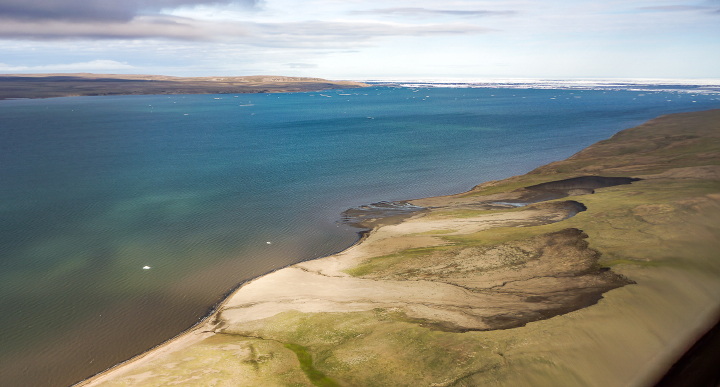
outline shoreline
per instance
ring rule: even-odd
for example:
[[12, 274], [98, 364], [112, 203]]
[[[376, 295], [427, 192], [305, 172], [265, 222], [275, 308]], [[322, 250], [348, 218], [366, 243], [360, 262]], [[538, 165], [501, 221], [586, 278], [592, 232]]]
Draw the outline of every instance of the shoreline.
[[[105, 379], [113, 377], [113, 373], [120, 372], [120, 368], [129, 367], [122, 372], [132, 369], [132, 364], [153, 356], [158, 356], [166, 352], [169, 347], [190, 345], [204, 337], [191, 337], [192, 334], [203, 333], [198, 331], [207, 328], [217, 326], [217, 322], [212, 322], [213, 319], [217, 319], [222, 312], [222, 308], [229, 303], [233, 296], [240, 292], [242, 288], [275, 272], [308, 262], [321, 260], [341, 254], [360, 245], [376, 230], [384, 226], [397, 224], [416, 214], [413, 213], [407, 214], [382, 216], [378, 219], [373, 219], [369, 222], [360, 220], [353, 227], [360, 228], [356, 233], [359, 237], [355, 242], [343, 250], [323, 256], [285, 266], [246, 281], [240, 284], [224, 296], [211, 310], [208, 314], [195, 324], [177, 335], [151, 348], [88, 378], [73, 384], [68, 387], [91, 387], [98, 383], [102, 383]], [[422, 198], [403, 200], [403, 204], [438, 199], [456, 197], [472, 193], [479, 187], [491, 183], [498, 182], [498, 180], [491, 180], [477, 185], [466, 191], [453, 194]], [[509, 177], [503, 180], [515, 178], [523, 175]], [[341, 214], [354, 209], [350, 208]]]
[[[246, 281], [240, 284], [228, 293], [212, 308], [210, 312], [194, 325], [175, 336], [151, 348], [88, 378], [74, 384], [68, 387], [91, 387], [107, 379], [113, 377], [113, 373], [132, 369], [132, 364], [152, 357], [161, 355], [172, 347], [183, 347], [203, 339], [203, 334], [196, 337], [190, 337], [194, 334], [209, 333], [213, 330], [204, 331], [200, 330], [217, 327], [218, 323], [216, 320], [222, 312], [222, 308], [229, 303], [231, 299], [245, 287], [263, 278], [279, 271], [309, 262], [321, 260], [342, 254], [360, 245], [369, 238], [372, 233], [383, 226], [394, 225], [401, 223], [406, 219], [416, 215], [416, 213], [406, 213], [395, 216], [392, 212], [388, 215], [366, 221], [361, 219], [352, 226], [360, 229], [355, 233], [359, 236], [355, 242], [346, 248], [334, 253], [285, 266]], [[493, 183], [523, 176], [517, 175], [501, 180], [493, 180], [481, 183], [466, 191], [453, 194], [404, 200], [400, 203], [408, 203], [430, 201], [458, 197], [472, 193], [482, 186]], [[343, 215], [354, 207], [342, 213]], [[416, 212], [421, 213], [424, 208]], [[373, 202], [370, 206], [377, 204]]]
[[[240, 291], [245, 286], [268, 275], [287, 268], [307, 261], [300, 262], [276, 269], [272, 271], [246, 281], [240, 284], [228, 293], [212, 308], [210, 312], [194, 325], [175, 336], [149, 349], [92, 376], [71, 385], [68, 387], [79, 387], [92, 386], [96, 383], [101, 383], [105, 378], [112, 377], [113, 372], [117, 372], [124, 367], [131, 367], [134, 362], [138, 362], [149, 357], [160, 355], [173, 346], [185, 346], [202, 339], [204, 337], [189, 337], [193, 334], [205, 333], [207, 332], [197, 332], [205, 328], [217, 326], [217, 322], [212, 323], [212, 320], [217, 318], [222, 312], [222, 307], [228, 303], [232, 297]], [[358, 240], [346, 248], [330, 255], [310, 259], [309, 261], [317, 260], [329, 257], [346, 251], [363, 242], [369, 235], [373, 229], [362, 229], [357, 232]]]
[[[258, 291], [269, 289], [267, 283], [263, 286], [262, 282], [271, 283], [278, 276], [281, 280], [291, 278], [298, 275], [306, 275], [298, 272], [314, 273], [335, 278], [347, 278], [347, 274], [340, 273], [345, 269], [362, 262], [362, 254], [358, 255], [357, 251], [368, 247], [368, 241], [371, 237], [375, 237], [374, 243], [379, 243], [377, 236], [380, 229], [388, 229], [393, 227], [397, 229], [414, 221], [417, 223], [417, 219], [425, 217], [425, 214], [412, 214], [409, 218], [403, 219], [398, 223], [388, 224], [376, 223], [371, 230], [357, 232], [361, 237], [352, 245], [337, 254], [302, 262], [279, 269], [246, 282], [240, 285], [226, 297], [223, 301], [219, 303], [215, 310], [200, 322], [177, 336], [149, 350], [111, 368], [75, 384], [74, 386], [93, 386], [113, 378], [121, 374], [130, 372], [135, 368], [143, 365], [143, 359], [147, 363], [168, 353], [186, 348], [209, 337], [228, 330], [228, 323], [232, 329], [231, 321], [235, 318], [235, 325], [245, 320], [237, 320], [237, 315], [228, 317], [223, 320], [219, 317], [224, 313], [234, 308], [244, 308], [252, 314], [250, 310], [254, 305], [247, 304], [247, 300], [234, 300], [244, 288], [249, 293], [255, 292], [254, 296], [264, 293]], [[432, 207], [442, 202], [446, 207], [455, 211], [479, 211], [495, 211], [497, 206], [493, 207], [499, 198], [506, 200], [525, 200], [531, 194], [526, 190], [531, 184], [527, 184], [527, 181], [539, 183], [534, 185], [541, 185], [545, 183], [558, 181], [557, 179], [547, 180], [548, 175], [542, 175], [542, 173], [555, 165], [570, 162], [574, 159], [583, 158], [596, 144], [594, 145], [579, 152], [567, 159], [542, 166], [524, 175], [514, 176], [503, 180], [486, 182], [478, 185], [466, 192], [450, 195], [436, 197], [407, 200], [414, 205]], [[668, 357], [672, 357], [675, 350], [666, 347], [661, 353], [655, 353], [654, 360], [646, 363], [642, 370], [637, 372], [633, 379], [641, 384], [657, 377], [657, 364], [668, 363]], [[562, 188], [564, 196], [591, 195], [595, 192], [593, 188], [577, 187], [573, 186]], [[708, 321], [695, 321], [701, 328], [685, 329], [685, 336], [698, 336], [697, 331], [707, 330]], [[525, 192], [517, 189], [502, 191], [498, 193], [491, 192], [497, 187], [507, 186], [515, 187], [517, 181], [524, 182]], [[557, 213], [558, 208], [549, 209], [533, 208], [532, 204], [517, 212], [532, 210], [537, 211], [545, 211], [542, 215], [547, 217], [549, 213]], [[422, 312], [414, 311], [415, 317], [411, 313], [407, 315], [410, 319], [426, 319], [428, 311]], [[688, 338], [676, 337], [676, 344], [669, 347], [687, 346]], [[626, 135], [630, 129], [626, 129], [616, 134], [609, 140], [601, 141], [600, 144]], [[478, 206], [477, 194], [484, 194], [486, 200], [480, 204], [487, 207]], [[712, 114], [713, 110], [708, 112], [684, 113], [679, 115], [693, 115]], [[655, 122], [670, 116], [662, 116], [642, 125], [651, 125]], [[261, 310], [257, 312], [261, 318], [269, 312]], [[504, 221], [517, 222], [512, 215]], [[461, 227], [472, 227], [467, 224], [454, 222]], [[332, 306], [324, 305], [324, 309], [334, 310]], [[565, 174], [556, 172], [555, 176], [562, 177]], [[589, 305], [585, 305], [578, 309], [586, 310]], [[569, 218], [563, 216], [557, 223]], [[633, 269], [628, 272], [637, 274], [637, 270]], [[613, 174], [618, 175], [623, 166]], [[254, 300], [253, 302], [262, 303], [264, 300]], [[629, 174], [633, 177], [646, 175]], [[564, 197], [561, 195], [550, 200], [557, 199]], [[251, 294], [245, 298], [252, 299], [253, 294]], [[272, 299], [273, 295], [269, 295], [267, 300]], [[493, 214], [487, 215], [483, 214], [488, 220], [487, 216], [494, 216]], [[701, 172], [692, 172], [704, 176]], [[529, 218], [523, 218], [526, 223]], [[257, 314], [254, 319], [259, 319]], [[658, 178], [651, 174], [652, 178]], [[295, 270], [292, 274], [290, 269]], [[672, 168], [667, 171], [674, 171]], [[624, 266], [620, 266], [626, 271]], [[710, 172], [715, 173], [714, 169]], [[560, 314], [568, 313], [566, 311]], [[342, 309], [339, 313], [343, 313]], [[274, 316], [276, 313], [269, 316]]]

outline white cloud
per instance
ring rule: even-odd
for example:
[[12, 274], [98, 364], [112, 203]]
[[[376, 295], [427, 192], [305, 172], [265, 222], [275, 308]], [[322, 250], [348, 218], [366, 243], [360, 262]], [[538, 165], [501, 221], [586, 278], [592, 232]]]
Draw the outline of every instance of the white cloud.
[[298, 69], [311, 69], [318, 68], [318, 64], [300, 63], [288, 63], [284, 65], [289, 68]]
[[253, 0], [126, 0], [118, 1], [96, 0], [1, 0], [0, 5], [0, 17], [7, 20], [72, 21], [88, 21], [92, 22], [113, 21], [129, 21], [139, 15], [155, 14], [162, 9], [171, 9], [191, 6], [224, 4], [231, 3], [252, 8], [257, 6], [257, 2]]
[[639, 11], [656, 12], [677, 12], [698, 11], [702, 11], [715, 10], [711, 7], [705, 6], [683, 5], [666, 5], [662, 6], [647, 6], [638, 8]]
[[[208, 38], [207, 34], [211, 32], [211, 27], [206, 32], [202, 28], [203, 24], [207, 25], [211, 23], [199, 23], [193, 20], [174, 17], [162, 17], [142, 16], [136, 18], [129, 22], [105, 22], [83, 21], [79, 22], [58, 20], [52, 21], [35, 21], [13, 20], [0, 23], [0, 36], [9, 39], [47, 40], [68, 39], [86, 39], [90, 40], [103, 39], [122, 39], [165, 38], [185, 40], [203, 40]], [[232, 33], [239, 33], [233, 29]]]
[[308, 21], [273, 23], [262, 23], [246, 21], [232, 22], [216, 22], [172, 16], [145, 16], [138, 17], [127, 23], [121, 22], [77, 22], [55, 21], [50, 22], [32, 21], [12, 21], [0, 24], [0, 37], [12, 39], [43, 40], [84, 39], [92, 40], [105, 39], [165, 39], [195, 41], [210, 41], [272, 47], [348, 47], [378, 37], [403, 36], [459, 35], [485, 33], [492, 30], [477, 25], [465, 23], [446, 23], [416, 24], [381, 22], [351, 21]]
[[[624, 76], [720, 77], [716, 64], [720, 58], [720, 24], [717, 17], [718, 0], [613, 0], [604, 2], [596, 0], [446, 0], [260, 0], [256, 1], [168, 0], [170, 4], [186, 6], [168, 8], [152, 14], [134, 12], [130, 20], [108, 18], [103, 23], [91, 18], [42, 20], [36, 19], [0, 20], [0, 52], [3, 62], [17, 65], [85, 61], [89, 58], [109, 58], [139, 65], [126, 72], [182, 75], [247, 75], [265, 72], [339, 78], [356, 78], [405, 75], [420, 76], [599, 76], [603, 77]], [[14, 65], [17, 71], [45, 71]]]
[[395, 16], [420, 17], [436, 17], [440, 16], [471, 17], [504, 16], [514, 15], [518, 12], [507, 10], [481, 10], [473, 9], [469, 10], [459, 9], [433, 9], [418, 7], [395, 7], [393, 8], [381, 8], [375, 9], [350, 11], [349, 14], [360, 15]]
[[130, 70], [135, 69], [135, 67], [124, 62], [119, 62], [111, 60], [92, 60], [94, 61], [66, 64], [55, 64], [36, 66], [16, 66], [0, 63], [0, 72], [11, 73], [9, 72], [24, 73], [51, 72], [78, 72], [99, 71], [122, 70]]

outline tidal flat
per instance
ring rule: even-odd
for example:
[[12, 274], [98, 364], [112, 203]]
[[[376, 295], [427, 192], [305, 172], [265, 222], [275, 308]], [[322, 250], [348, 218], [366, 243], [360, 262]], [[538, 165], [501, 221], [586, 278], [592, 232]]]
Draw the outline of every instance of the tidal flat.
[[[84, 386], [148, 386], [171, 385], [214, 386], [260, 385], [269, 386], [652, 386], [697, 338], [717, 322], [720, 305], [720, 110], [662, 116], [599, 142], [565, 160], [551, 163], [520, 176], [484, 183], [462, 194], [408, 201], [425, 210], [399, 222], [377, 226], [353, 247], [331, 256], [290, 266], [259, 278], [238, 289], [209, 320], [178, 338], [79, 385]], [[586, 182], [588, 176], [634, 178], [626, 184], [597, 186]], [[538, 184], [547, 192], [538, 196]]]

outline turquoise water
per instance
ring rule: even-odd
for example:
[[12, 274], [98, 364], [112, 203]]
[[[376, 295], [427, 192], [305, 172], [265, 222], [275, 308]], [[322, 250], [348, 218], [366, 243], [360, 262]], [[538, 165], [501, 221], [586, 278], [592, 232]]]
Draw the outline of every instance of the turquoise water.
[[106, 368], [179, 333], [203, 317], [222, 296], [242, 282], [289, 264], [334, 253], [357, 240], [356, 230], [338, 223], [342, 210], [363, 204], [447, 194], [466, 190], [481, 182], [524, 173], [545, 163], [564, 158], [597, 141], [664, 113], [720, 108], [719, 96], [668, 92], [371, 87], [362, 89], [290, 94], [81, 97], [34, 100], [0, 101], [0, 380], [0, 385], [29, 386], [65, 386]]

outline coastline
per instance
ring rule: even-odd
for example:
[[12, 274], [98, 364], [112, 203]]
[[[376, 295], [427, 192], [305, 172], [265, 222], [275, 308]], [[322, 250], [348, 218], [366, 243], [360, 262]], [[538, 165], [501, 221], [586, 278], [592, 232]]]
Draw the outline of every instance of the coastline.
[[[357, 241], [345, 249], [337, 253], [284, 267], [244, 282], [232, 291], [213, 308], [212, 312], [196, 324], [176, 336], [108, 369], [72, 385], [71, 387], [92, 387], [111, 379], [117, 374], [126, 373], [139, 366], [144, 362], [148, 362], [173, 351], [176, 351], [200, 341], [213, 335], [213, 330], [219, 326], [217, 320], [226, 305], [245, 287], [279, 271], [310, 262], [334, 257], [348, 252], [354, 248], [358, 247], [369, 238], [372, 233], [381, 227], [402, 223], [407, 216], [390, 215], [390, 216], [377, 218], [361, 224], [372, 228], [362, 229], [356, 233], [360, 236]], [[434, 197], [407, 200], [407, 202], [423, 202], [429, 200], [454, 197], [472, 193], [478, 187], [475, 187], [467, 191], [456, 194]]]
[[[209, 314], [204, 317], [197, 323], [191, 327], [175, 336], [149, 349], [88, 378], [71, 385], [70, 387], [78, 387], [93, 386], [115, 376], [114, 373], [130, 371], [134, 363], [144, 361], [149, 361], [168, 352], [179, 349], [192, 344], [212, 335], [212, 328], [216, 327], [218, 323], [214, 321], [221, 314], [223, 306], [227, 304], [233, 296], [239, 292], [245, 286], [251, 283], [275, 272], [295, 265], [290, 265], [252, 279], [244, 282], [231, 291], [213, 308]], [[372, 230], [361, 230], [357, 233], [359, 237], [358, 240], [346, 249], [336, 254], [341, 253], [363, 242]], [[314, 260], [326, 258], [328, 256], [312, 259]]]
[[[407, 249], [441, 249], [449, 244], [447, 238], [457, 234], [455, 241], [462, 239], [462, 235], [473, 235], [497, 228], [515, 229], [551, 225], [548, 231], [559, 232], [567, 228], [558, 226], [571, 217], [567, 197], [581, 196], [580, 202], [586, 202], [597, 189], [609, 188], [609, 192], [628, 193], [624, 183], [625, 191], [604, 187], [573, 186], [568, 189], [549, 189], [549, 198], [526, 188], [530, 186], [582, 176], [591, 176], [601, 170], [603, 176], [636, 177], [650, 183], [665, 179], [688, 179], [701, 180], [714, 179], [718, 173], [716, 164], [686, 165], [663, 165], [645, 160], [641, 167], [634, 163], [623, 164], [616, 154], [610, 154], [596, 144], [563, 161], [552, 163], [520, 176], [481, 184], [466, 192], [447, 196], [410, 200], [411, 204], [431, 209], [430, 213], [421, 213], [391, 224], [378, 224], [347, 249], [337, 254], [292, 265], [244, 283], [233, 292], [203, 321], [172, 339], [123, 363], [79, 383], [74, 386], [96, 386], [124, 375], [165, 355], [182, 350], [210, 337], [231, 331], [247, 338], [263, 328], [256, 325], [278, 315], [300, 309], [300, 313], [353, 313], [367, 310], [368, 288], [362, 288], [363, 295], [342, 294], [344, 308], [337, 307], [342, 303], [325, 294], [324, 302], [312, 304], [310, 300], [319, 295], [311, 292], [299, 295], [303, 302], [293, 304], [283, 291], [276, 292], [279, 283], [294, 284], [323, 277], [323, 284], [337, 291], [337, 281], [356, 281], [352, 287], [363, 282], [363, 275], [376, 286], [383, 280], [393, 285], [385, 289], [400, 292], [405, 297], [419, 291], [422, 298], [433, 292], [423, 294], [423, 286], [407, 285], [425, 280], [405, 278], [401, 281], [394, 277], [397, 273], [387, 268], [367, 267], [353, 275], [346, 272], [357, 269], [369, 259], [396, 255]], [[589, 304], [553, 315], [527, 321], [521, 325], [486, 327], [477, 325], [488, 317], [472, 321], [437, 310], [405, 310], [402, 316], [390, 316], [402, 322], [441, 331], [501, 331], [508, 328], [523, 327], [529, 322], [542, 321], [596, 305], [602, 296]], [[623, 376], [637, 384], [645, 384], [658, 377], [658, 370], [671, 364], [678, 351], [688, 347], [688, 342], [708, 327], [718, 305], [704, 307], [707, 317], [698, 316], [695, 327], [683, 329], [684, 337], [679, 337], [662, 350], [655, 350], [640, 372]], [[632, 280], [646, 277], [643, 264], [612, 256], [613, 250], [604, 248], [602, 261], [590, 262], [604, 267], [602, 274], [620, 267], [620, 276]], [[599, 144], [615, 141], [638, 141], [628, 129]], [[435, 282], [431, 291], [445, 292], [437, 302], [447, 306], [449, 290]], [[687, 113], [675, 115], [690, 118], [705, 115], [720, 115], [718, 110], [700, 113]], [[601, 296], [611, 289], [623, 289], [632, 293], [632, 286], [602, 286]], [[400, 300], [385, 300], [384, 309], [398, 308]], [[531, 203], [523, 208], [508, 208], [506, 203]], [[720, 201], [720, 195], [712, 192], [706, 195], [710, 201]], [[577, 254], [581, 262], [591, 253], [581, 249]], [[285, 304], [259, 308], [262, 303], [270, 304], [278, 300]], [[668, 115], [642, 125], [653, 125]], [[588, 238], [577, 235], [573, 243]], [[587, 157], [593, 157], [594, 164], [586, 164]], [[587, 264], [580, 269], [583, 274], [588, 270]], [[529, 235], [536, 239], [548, 234]], [[238, 328], [244, 324], [250, 324], [252, 328]], [[651, 217], [653, 213], [638, 215]], [[497, 227], [486, 227], [490, 223]]]
[[[111, 379], [118, 374], [129, 372], [143, 361], [147, 362], [170, 352], [178, 350], [198, 342], [212, 335], [214, 330], [219, 324], [216, 320], [233, 297], [245, 287], [275, 272], [313, 261], [317, 261], [343, 254], [359, 246], [364, 242], [380, 227], [399, 224], [414, 214], [411, 213], [396, 215], [390, 211], [389, 215], [368, 219], [360, 218], [356, 225], [359, 229], [357, 241], [343, 250], [331, 255], [320, 257], [281, 268], [244, 282], [231, 291], [213, 308], [211, 312], [196, 324], [176, 336], [161, 343], [129, 359], [88, 378], [72, 385], [71, 387], [92, 387]], [[413, 203], [424, 204], [429, 201], [462, 196], [473, 192], [482, 185], [495, 182], [490, 180], [461, 193], [434, 197], [405, 200], [403, 203]]]

